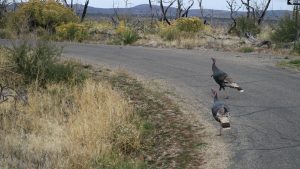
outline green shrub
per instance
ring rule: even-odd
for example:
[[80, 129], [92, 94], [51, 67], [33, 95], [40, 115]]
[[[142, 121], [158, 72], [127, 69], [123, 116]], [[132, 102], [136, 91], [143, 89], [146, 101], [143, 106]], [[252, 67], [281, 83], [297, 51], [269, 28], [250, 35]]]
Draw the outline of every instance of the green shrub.
[[120, 34], [118, 35], [121, 40], [124, 44], [131, 44], [135, 42], [139, 39], [139, 36], [137, 32], [131, 29], [128, 29], [126, 30]]
[[297, 25], [295, 20], [289, 17], [286, 17], [280, 20], [278, 25], [273, 34], [272, 32], [271, 38], [274, 42], [279, 43], [283, 43], [292, 42], [296, 40], [297, 30], [300, 29]]
[[30, 31], [34, 30], [36, 28], [40, 27], [54, 31], [55, 27], [63, 23], [74, 22], [79, 21], [79, 19], [74, 13], [71, 9], [65, 7], [61, 4], [56, 2], [53, 0], [48, 0], [44, 1], [40, 0], [28, 0], [30, 1], [26, 3], [22, 3], [19, 8], [14, 14], [13, 19], [13, 24], [14, 28], [18, 29], [18, 28], [22, 22], [26, 21]]
[[96, 160], [94, 166], [96, 167], [94, 168], [105, 169], [103, 168], [108, 169], [145, 169], [147, 168], [145, 163], [141, 161], [137, 160], [133, 161], [133, 160], [125, 156], [125, 157], [120, 155], [119, 153], [114, 153], [114, 152], [110, 154]]
[[294, 52], [296, 52], [298, 54], [300, 54], [300, 42], [298, 42], [294, 44], [294, 50], [293, 48]]
[[119, 24], [119, 25], [116, 31], [117, 35], [117, 39], [113, 40], [116, 42], [114, 43], [126, 44], [124, 45], [128, 44], [131, 44], [135, 42], [139, 39], [139, 36], [137, 32], [128, 26], [126, 24], [124, 21], [121, 21]]
[[59, 40], [65, 40], [78, 41], [80, 42], [88, 38], [88, 32], [84, 25], [76, 23], [69, 23], [61, 25], [57, 27], [56, 28], [56, 33], [58, 37]]
[[238, 19], [237, 17], [236, 23], [237, 21], [236, 30], [237, 32], [240, 36], [246, 34], [244, 33], [249, 33], [253, 35], [256, 35], [260, 33], [260, 29], [256, 24], [256, 22], [252, 19], [251, 19], [244, 17], [239, 17]]
[[186, 18], [181, 18], [177, 19], [175, 23], [176, 27], [179, 31], [192, 32], [197, 32], [201, 30], [204, 30], [205, 25], [203, 24], [202, 20], [196, 17], [190, 17]]
[[56, 46], [45, 41], [41, 41], [37, 42], [36, 47], [31, 47], [25, 40], [20, 46], [15, 45], [11, 51], [12, 55], [12, 59], [17, 68], [16, 67], [16, 72], [24, 76], [25, 83], [29, 84], [35, 82], [38, 86], [45, 87], [47, 83], [56, 83], [60, 82], [75, 83], [81, 82], [84, 79], [83, 74], [80, 70], [75, 67], [76, 65], [69, 63], [60, 63], [58, 59], [61, 55], [61, 49]]
[[290, 64], [297, 66], [300, 66], [300, 60], [298, 59], [296, 60], [289, 61], [289, 65]]
[[10, 30], [6, 29], [0, 29], [0, 38], [3, 39], [9, 39], [13, 38], [13, 34]]

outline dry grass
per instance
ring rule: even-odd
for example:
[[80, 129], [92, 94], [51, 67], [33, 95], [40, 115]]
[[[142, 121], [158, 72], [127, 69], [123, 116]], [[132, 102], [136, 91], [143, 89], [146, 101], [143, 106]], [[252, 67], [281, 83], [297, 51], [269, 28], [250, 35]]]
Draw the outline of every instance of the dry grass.
[[30, 106], [18, 106], [17, 110], [13, 108], [12, 103], [8, 102], [0, 105], [0, 150], [1, 148], [0, 168], [93, 168], [99, 159], [116, 150], [120, 150], [129, 152], [140, 148], [139, 136], [139, 132], [135, 125], [134, 126], [131, 119], [135, 119], [132, 108], [122, 97], [107, 84], [99, 84], [89, 80], [81, 87], [69, 88], [63, 85], [56, 85], [48, 86], [48, 90], [38, 91], [30, 90], [29, 102]]

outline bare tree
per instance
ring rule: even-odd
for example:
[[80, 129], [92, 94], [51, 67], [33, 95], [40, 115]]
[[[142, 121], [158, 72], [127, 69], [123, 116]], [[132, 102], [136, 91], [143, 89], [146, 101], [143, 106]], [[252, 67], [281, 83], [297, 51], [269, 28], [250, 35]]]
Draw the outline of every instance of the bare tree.
[[198, 4], [200, 12], [202, 19], [204, 19], [204, 14], [203, 7], [202, 0], [197, 0], [198, 2]]
[[246, 5], [247, 13], [247, 18], [250, 18], [250, 13], [252, 13], [252, 18], [255, 23], [256, 21], [258, 25], [260, 25], [264, 19], [265, 16], [268, 8], [270, 4], [271, 0], [265, 0], [259, 4], [257, 0], [255, 1], [251, 1], [252, 3], [250, 4], [250, 0], [246, 0], [246, 2], [243, 0], [241, 0], [242, 3], [245, 7]]
[[254, 6], [253, 8], [250, 4], [250, 0], [247, 0], [247, 2], [245, 2], [242, 0], [241, 1], [241, 3], [246, 6], [247, 12], [247, 16], [248, 20], [250, 17], [250, 13], [252, 13], [252, 18], [255, 22], [256, 18], [255, 15], [255, 11]]
[[191, 8], [194, 4], [194, 0], [189, 0], [189, 4], [190, 3], [188, 7], [186, 8], [181, 16], [182, 17], [188, 17], [188, 13]]
[[228, 6], [227, 7], [230, 11], [230, 17], [233, 22], [231, 26], [228, 31], [228, 33], [232, 33], [232, 31], [236, 29], [237, 21], [236, 23], [236, 18], [237, 12], [241, 7], [242, 6], [238, 6], [236, 0], [228, 0], [226, 1]]
[[89, 0], [86, 0], [85, 3], [83, 11], [81, 18], [81, 22], [83, 22], [86, 15], [89, 2]]
[[177, 7], [176, 14], [176, 18], [185, 17], [189, 16], [188, 15], [188, 13], [190, 9], [193, 5], [194, 4], [194, 0], [190, 0], [188, 1], [189, 5], [186, 7], [185, 8], [184, 0], [177, 0]]
[[182, 8], [183, 4], [183, 0], [177, 0], [177, 5], [176, 14], [176, 18], [180, 18], [183, 10]]
[[172, 0], [168, 2], [169, 4], [165, 9], [163, 0], [160, 0], [160, 5], [162, 17], [162, 21], [163, 20], [167, 22], [167, 24], [171, 25], [171, 24], [167, 17], [167, 12], [172, 5], [176, 2], [176, 0]]
[[151, 13], [151, 25], [153, 25], [154, 17], [153, 7], [152, 4], [152, 0], [149, 0], [149, 5]]
[[261, 24], [265, 16], [267, 10], [270, 4], [271, 0], [267, 0], [267, 2], [260, 16], [259, 17], [257, 22], [259, 26]]

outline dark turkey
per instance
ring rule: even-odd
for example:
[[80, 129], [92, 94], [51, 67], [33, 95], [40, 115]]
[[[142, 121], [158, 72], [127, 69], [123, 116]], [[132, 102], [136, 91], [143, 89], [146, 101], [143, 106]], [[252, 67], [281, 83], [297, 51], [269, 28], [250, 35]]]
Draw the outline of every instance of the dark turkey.
[[[244, 91], [238, 84], [234, 82], [230, 76], [226, 73], [218, 68], [216, 65], [216, 59], [214, 58], [212, 58], [213, 63], [212, 64], [212, 68], [213, 74], [212, 76], [218, 85], [220, 86], [219, 90], [220, 92], [223, 88], [224, 92], [225, 90], [225, 87], [228, 87], [236, 89], [240, 92], [244, 92]], [[228, 96], [226, 92], [225, 92], [226, 96], [227, 99], [228, 97]]]
[[216, 91], [213, 89], [211, 89], [213, 98], [214, 98], [214, 102], [211, 111], [212, 109], [212, 114], [215, 120], [220, 123], [220, 136], [222, 133], [222, 129], [225, 128], [230, 128], [230, 124], [229, 119], [230, 118], [229, 109], [228, 105], [224, 102], [218, 99], [217, 91]]

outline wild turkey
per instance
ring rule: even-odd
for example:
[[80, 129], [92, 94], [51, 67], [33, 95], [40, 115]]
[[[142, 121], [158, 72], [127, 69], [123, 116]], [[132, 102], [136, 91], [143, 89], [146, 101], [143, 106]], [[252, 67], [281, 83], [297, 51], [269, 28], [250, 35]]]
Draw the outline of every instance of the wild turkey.
[[222, 129], [225, 128], [230, 128], [229, 115], [230, 117], [229, 111], [229, 107], [222, 101], [218, 99], [217, 91], [216, 91], [213, 89], [211, 89], [213, 98], [214, 98], [214, 102], [211, 111], [212, 109], [212, 114], [216, 121], [220, 123], [220, 136], [222, 133]]
[[230, 76], [226, 73], [218, 68], [216, 65], [216, 60], [215, 58], [211, 58], [213, 62], [212, 65], [213, 76], [212, 74], [211, 77], [213, 77], [216, 82], [220, 86], [219, 90], [220, 92], [222, 88], [223, 89], [225, 93], [226, 97], [224, 98], [228, 99], [228, 96], [225, 90], [225, 87], [235, 88], [236, 89], [240, 92], [244, 92], [244, 91], [238, 84], [234, 82]]

